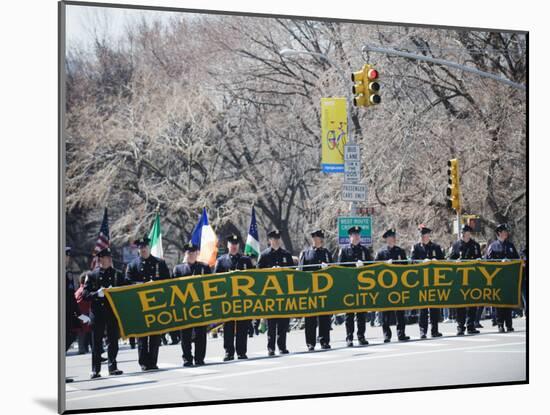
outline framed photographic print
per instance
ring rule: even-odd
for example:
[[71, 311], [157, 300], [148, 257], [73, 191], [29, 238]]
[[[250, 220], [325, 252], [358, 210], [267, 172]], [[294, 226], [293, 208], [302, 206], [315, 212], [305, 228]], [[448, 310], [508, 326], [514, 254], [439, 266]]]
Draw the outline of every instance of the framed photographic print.
[[71, 413], [317, 397], [527, 383], [528, 306], [528, 194], [527, 190], [528, 78], [528, 32], [490, 28], [455, 27], [314, 17], [63, 1], [59, 3], [59, 148], [60, 152], [59, 325], [59, 412]]

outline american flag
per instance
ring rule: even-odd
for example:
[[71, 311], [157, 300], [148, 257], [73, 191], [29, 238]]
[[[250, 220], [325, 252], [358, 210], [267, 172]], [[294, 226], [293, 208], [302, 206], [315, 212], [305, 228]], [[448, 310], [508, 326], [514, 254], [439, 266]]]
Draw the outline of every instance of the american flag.
[[110, 240], [108, 220], [108, 215], [107, 208], [105, 208], [103, 217], [98, 237], [95, 247], [93, 252], [94, 254], [91, 265], [91, 269], [95, 269], [99, 265], [98, 260], [97, 253], [103, 249], [110, 246]]

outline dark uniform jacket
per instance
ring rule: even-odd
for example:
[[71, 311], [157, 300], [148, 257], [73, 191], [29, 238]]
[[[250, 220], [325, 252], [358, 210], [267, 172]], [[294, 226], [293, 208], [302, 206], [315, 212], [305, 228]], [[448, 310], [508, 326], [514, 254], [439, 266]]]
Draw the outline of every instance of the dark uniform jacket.
[[[362, 245], [360, 243], [356, 245], [350, 244], [340, 250], [338, 257], [338, 262], [357, 262], [358, 260], [365, 261], [372, 261], [372, 257], [367, 247]], [[342, 265], [351, 267], [356, 265], [351, 264], [349, 265]]]
[[481, 258], [481, 249], [479, 244], [474, 239], [470, 239], [467, 243], [461, 239], [454, 242], [452, 246], [451, 251], [449, 255], [449, 259], [477, 259]]
[[299, 259], [300, 270], [309, 271], [315, 271], [321, 269], [321, 266], [315, 267], [314, 266], [302, 267], [300, 266], [307, 265], [312, 265], [326, 263], [324, 264], [329, 264], [333, 262], [332, 255], [329, 250], [323, 247], [317, 248], [313, 246], [307, 249], [306, 249], [301, 252]]
[[165, 279], [170, 279], [170, 272], [164, 260], [151, 255], [146, 259], [139, 257], [132, 261], [128, 266], [126, 274], [126, 278], [130, 284], [140, 283]]
[[420, 242], [416, 244], [412, 247], [411, 254], [411, 259], [413, 260], [434, 259], [441, 260], [445, 258], [445, 256], [439, 244], [437, 244], [429, 240], [428, 244], [424, 245]]
[[83, 296], [85, 300], [91, 301], [91, 311], [96, 316], [105, 312], [106, 310], [111, 311], [107, 298], [98, 296], [97, 292], [101, 287], [105, 288], [122, 286], [128, 284], [127, 280], [121, 272], [112, 267], [105, 269], [98, 267], [88, 274], [84, 283]]
[[72, 330], [76, 328], [80, 327], [80, 320], [77, 318], [80, 314], [78, 305], [76, 301], [75, 295], [75, 291], [74, 282], [70, 273], [71, 272], [66, 272], [66, 318], [67, 330]]
[[407, 256], [405, 251], [401, 247], [395, 246], [392, 247], [386, 246], [387, 247], [378, 251], [375, 257], [375, 261], [386, 261], [390, 260], [395, 261], [402, 261], [407, 260]]
[[270, 247], [260, 253], [259, 260], [258, 258], [257, 268], [271, 268], [277, 266], [282, 267], [286, 267], [293, 266], [294, 264], [292, 256], [289, 252], [282, 248], [275, 250]]
[[179, 264], [174, 267], [173, 274], [173, 278], [180, 277], [196, 275], [211, 274], [212, 272], [210, 266], [199, 261], [195, 261], [192, 265], [186, 262]]
[[248, 256], [242, 255], [238, 252], [235, 256], [228, 253], [219, 257], [216, 262], [214, 269], [214, 273], [218, 273], [227, 272], [234, 270], [245, 270], [249, 269], [254, 268], [251, 258]]
[[513, 243], [508, 240], [502, 242], [497, 239], [490, 244], [487, 250], [486, 259], [520, 259], [519, 255]]

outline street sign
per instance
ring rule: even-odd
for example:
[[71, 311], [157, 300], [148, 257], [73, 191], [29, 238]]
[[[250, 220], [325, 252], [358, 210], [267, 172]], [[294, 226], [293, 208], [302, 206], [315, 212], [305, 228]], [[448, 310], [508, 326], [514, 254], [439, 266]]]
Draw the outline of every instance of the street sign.
[[363, 202], [367, 200], [367, 184], [362, 184], [342, 183], [342, 200], [344, 201], [359, 202]]
[[360, 160], [360, 146], [357, 144], [348, 144], [344, 145], [344, 161], [354, 161], [359, 162]]
[[354, 184], [359, 183], [361, 178], [361, 174], [360, 163], [357, 161], [345, 161], [344, 166], [344, 183], [350, 183]]
[[360, 234], [362, 244], [369, 246], [372, 244], [372, 217], [368, 216], [364, 217], [353, 217], [345, 216], [343, 217], [338, 217], [337, 221], [338, 231], [338, 241], [339, 245], [344, 245], [349, 244], [349, 240], [348, 229], [353, 226], [359, 226], [362, 228]]

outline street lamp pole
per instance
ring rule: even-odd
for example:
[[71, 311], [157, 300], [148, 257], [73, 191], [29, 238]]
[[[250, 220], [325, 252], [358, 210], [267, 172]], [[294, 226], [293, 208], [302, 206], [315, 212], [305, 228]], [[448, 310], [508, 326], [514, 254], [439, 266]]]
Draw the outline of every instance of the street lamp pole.
[[[290, 49], [283, 49], [279, 51], [280, 56], [285, 57], [300, 55], [308, 55], [316, 57], [323, 60], [336, 70], [342, 81], [345, 86], [347, 80], [344, 72], [341, 68], [328, 58], [325, 54], [307, 51], [302, 51]], [[352, 130], [351, 117], [351, 112], [352, 104], [351, 95], [348, 91], [345, 95], [347, 102], [347, 142], [351, 144], [355, 143], [353, 134]], [[351, 216], [356, 216], [356, 202], [350, 202], [350, 212]]]

